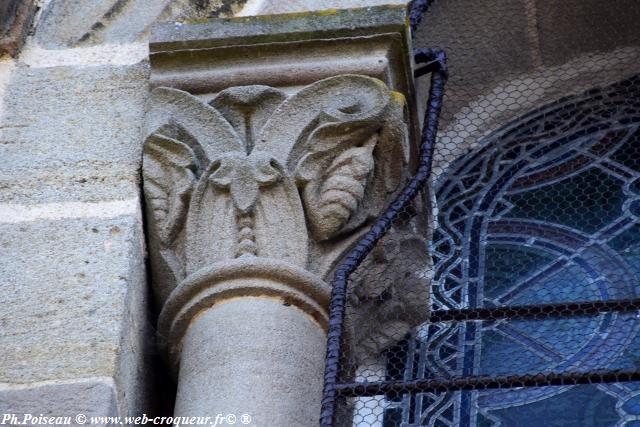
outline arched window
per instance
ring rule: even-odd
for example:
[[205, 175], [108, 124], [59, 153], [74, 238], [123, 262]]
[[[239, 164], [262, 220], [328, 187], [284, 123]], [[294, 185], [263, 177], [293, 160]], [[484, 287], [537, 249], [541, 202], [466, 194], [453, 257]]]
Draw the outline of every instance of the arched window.
[[[637, 308], [587, 313], [578, 309], [553, 312], [553, 305], [590, 301], [626, 301], [640, 296], [640, 75], [615, 84], [553, 102], [522, 117], [485, 138], [476, 148], [456, 160], [437, 181], [438, 223], [431, 248], [435, 272], [431, 293], [432, 309], [436, 316], [413, 336], [386, 352], [386, 379], [461, 378], [480, 376], [526, 376], [640, 369], [640, 323]], [[580, 385], [508, 387], [493, 389], [386, 395], [383, 426], [640, 426], [640, 382], [609, 382]], [[538, 306], [525, 315], [479, 316], [478, 320], [439, 320], [437, 313], [503, 307]]]

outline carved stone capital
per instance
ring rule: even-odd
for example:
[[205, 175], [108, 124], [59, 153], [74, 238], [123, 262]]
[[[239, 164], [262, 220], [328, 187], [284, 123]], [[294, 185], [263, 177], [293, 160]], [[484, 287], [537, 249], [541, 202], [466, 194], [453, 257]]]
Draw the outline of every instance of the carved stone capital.
[[[245, 86], [226, 89], [207, 102], [179, 89], [157, 88], [152, 93], [148, 107], [144, 148], [143, 176], [154, 286], [163, 308], [160, 320], [160, 334], [169, 338], [169, 352], [179, 360], [178, 347], [185, 327], [200, 307], [206, 307], [221, 299], [242, 295], [262, 295], [281, 298], [307, 312], [325, 328], [329, 289], [324, 280], [343, 253], [383, 210], [406, 182], [410, 149], [408, 136], [406, 104], [403, 95], [392, 91], [380, 80], [362, 75], [339, 75], [310, 84], [291, 96], [268, 86]], [[239, 286], [236, 278], [246, 278]]]
[[[150, 44], [150, 95], [144, 128], [143, 174], [149, 248], [154, 290], [161, 311], [158, 323], [159, 339], [178, 377], [175, 415], [213, 415], [221, 409], [230, 413], [251, 413], [259, 425], [315, 425], [319, 411], [332, 273], [343, 256], [370, 227], [402, 189], [416, 165], [418, 138], [407, 12], [403, 7], [381, 7], [262, 17], [237, 18], [190, 24], [168, 23], [154, 28]], [[347, 329], [349, 353], [365, 364], [393, 342], [393, 338], [422, 322], [428, 301], [429, 260], [424, 239], [428, 226], [428, 201], [420, 198], [362, 266], [365, 273], [351, 281]], [[425, 292], [418, 298], [406, 298], [418, 287]]]

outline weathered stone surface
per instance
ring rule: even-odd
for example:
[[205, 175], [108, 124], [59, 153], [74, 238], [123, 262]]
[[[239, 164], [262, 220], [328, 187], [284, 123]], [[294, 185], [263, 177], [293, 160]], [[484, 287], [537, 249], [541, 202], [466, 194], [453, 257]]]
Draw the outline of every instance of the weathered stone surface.
[[135, 197], [137, 193], [136, 183], [140, 161], [140, 129], [147, 92], [145, 65], [117, 66], [31, 68], [19, 65], [13, 71], [4, 98], [4, 113], [0, 118], [0, 157], [4, 160], [0, 166], [0, 201], [15, 203], [35, 203], [65, 201], [98, 201], [126, 197]]
[[67, 47], [104, 42], [115, 43], [125, 43], [134, 41], [140, 38], [148, 28], [161, 14], [170, 2], [169, 0], [63, 0], [51, 2], [46, 10], [36, 32], [36, 40], [43, 46], [49, 48]]
[[[50, 408], [66, 408], [78, 390], [66, 386], [87, 378], [99, 377], [108, 379], [113, 391], [100, 394], [104, 402], [87, 397], [87, 404], [103, 408], [109, 400], [117, 403], [121, 415], [141, 413], [149, 408], [149, 358], [153, 351], [153, 330], [148, 311], [142, 228], [139, 210], [139, 171], [141, 160], [140, 130], [147, 93], [147, 69], [145, 64], [87, 66], [71, 53], [66, 58], [77, 65], [54, 66], [48, 63], [51, 59], [38, 58], [39, 67], [17, 60], [6, 74], [0, 128], [0, 217], [2, 287], [4, 291], [0, 338], [4, 350], [0, 355], [0, 383], [8, 384], [7, 399], [47, 399], [48, 389], [62, 400], [50, 399]], [[14, 393], [15, 383], [34, 390], [33, 398]], [[59, 384], [55, 390], [32, 385], [43, 381]], [[99, 61], [101, 53], [97, 51], [94, 59]]]
[[33, 203], [86, 202], [99, 203], [104, 200], [112, 200], [122, 197], [134, 197], [139, 190], [139, 179], [138, 175], [133, 167], [123, 170], [117, 164], [102, 162], [88, 162], [64, 167], [57, 171], [53, 170], [35, 171], [30, 176], [14, 175], [7, 173], [0, 173], [0, 203], [6, 203], [28, 205]]
[[[535, 19], [538, 35], [541, 58], [545, 65], [559, 65], [571, 59], [581, 56], [586, 52], [608, 52], [623, 46], [640, 46], [640, 32], [637, 24], [640, 20], [640, 8], [635, 0], [619, 0], [607, 2], [602, 2], [595, 0], [535, 0]], [[602, 31], [601, 28], [607, 28], [609, 31]]]
[[[196, 308], [185, 311], [182, 305], [190, 303], [188, 297], [176, 305], [179, 296], [188, 291], [192, 298], [197, 289], [220, 286], [238, 274], [229, 272], [213, 280], [216, 271], [230, 270], [234, 261], [243, 261], [245, 273], [260, 263], [254, 277], [272, 277], [284, 269], [305, 270], [324, 278], [339, 257], [382, 211], [406, 180], [409, 148], [403, 97], [389, 91], [382, 82], [365, 76], [347, 75], [326, 79], [306, 87], [290, 97], [272, 88], [260, 86], [230, 88], [222, 92], [208, 104], [182, 91], [165, 88], [154, 89], [147, 117], [147, 136], [143, 171], [154, 282], [159, 300], [165, 304], [160, 320], [160, 333], [169, 339], [169, 350], [177, 364], [180, 351], [173, 349], [183, 336], [173, 330], [197, 314]], [[267, 294], [290, 298], [296, 292], [271, 289]], [[311, 314], [321, 322], [326, 322], [326, 314]], [[243, 287], [226, 293], [247, 294]], [[305, 311], [314, 302], [303, 301]], [[411, 283], [426, 287], [426, 282]]]
[[339, 38], [353, 37], [384, 33], [384, 31], [402, 33], [406, 26], [405, 20], [408, 14], [404, 7], [391, 6], [351, 10], [333, 10], [326, 12], [318, 12], [248, 17], [239, 17], [228, 19], [215, 19], [200, 23], [162, 23], [155, 28], [151, 40], [151, 51], [162, 51], [174, 47], [204, 48], [240, 45], [259, 41], [263, 44], [271, 42], [316, 39], [321, 36]]
[[21, 47], [32, 23], [34, 14], [36, 10], [36, 0], [5, 0], [0, 5], [0, 57], [4, 55], [15, 56]]
[[[149, 319], [140, 201], [139, 174], [141, 159], [140, 131], [145, 101], [148, 95], [147, 66], [138, 54], [131, 58], [113, 57], [110, 49], [84, 48], [47, 52], [32, 42], [18, 59], [4, 61], [0, 66], [0, 159], [0, 263], [3, 311], [0, 315], [0, 400], [2, 409], [39, 413], [54, 409], [113, 416], [116, 406], [122, 415], [148, 412], [151, 386], [149, 357], [155, 352], [152, 323]], [[122, 46], [131, 52], [136, 52], [135, 46]], [[98, 385], [88, 386], [97, 377]]]
[[[146, 71], [143, 65], [121, 66], [85, 67], [17, 68], [5, 93], [5, 103], [1, 129], [3, 165], [1, 171], [15, 175], [24, 174], [36, 165], [41, 169], [56, 170], [68, 164], [88, 163], [94, 161], [119, 163], [129, 167], [139, 161], [139, 136], [144, 103], [147, 97]], [[24, 96], [37, 92], [35, 97]]]
[[148, 35], [151, 25], [158, 21], [168, 20], [173, 21], [179, 20], [200, 19], [210, 17], [231, 15], [240, 9], [246, 0], [57, 0], [49, 3], [36, 32], [36, 40], [41, 46], [52, 49], [57, 48], [92, 45], [102, 43], [128, 43], [145, 39]]
[[[456, 111], [466, 104], [469, 99], [488, 89], [503, 79], [506, 74], [522, 72], [539, 64], [539, 56], [528, 24], [527, 11], [527, 1], [521, 0], [512, 1], [492, 0], [481, 2], [470, 0], [454, 0], [445, 2], [433, 2], [415, 37], [414, 44], [418, 46], [437, 46], [453, 53], [447, 58], [451, 71], [447, 86], [447, 104], [441, 127], [445, 127], [450, 119], [448, 111]], [[452, 52], [466, 52], [457, 56]], [[456, 19], [464, 15], [467, 19]]]
[[16, 414], [19, 422], [26, 421], [23, 417], [27, 415], [51, 417], [71, 417], [71, 425], [82, 425], [76, 422], [77, 414], [82, 414], [88, 417], [95, 416], [118, 416], [115, 387], [112, 382], [102, 379], [90, 379], [77, 381], [58, 382], [33, 386], [0, 386], [0, 409], [3, 414]]
[[175, 0], [170, 4], [171, 10], [170, 17], [165, 20], [172, 21], [187, 21], [200, 20], [218, 17], [232, 17], [241, 11], [248, 0]]
[[[579, 93], [594, 87], [608, 85], [637, 73], [639, 33], [636, 26], [630, 25], [639, 11], [632, 0], [621, 0], [606, 4], [592, 0], [559, 2], [554, 0], [516, 1], [489, 0], [483, 3], [467, 0], [453, 0], [445, 2], [434, 2], [416, 33], [415, 46], [441, 46], [447, 51], [450, 71], [434, 159], [434, 175], [438, 176], [453, 161], [496, 129], [538, 107], [566, 96]], [[419, 105], [425, 105], [429, 79], [423, 79], [423, 84], [419, 93]], [[610, 21], [607, 25], [594, 25], [601, 20]], [[602, 31], [602, 28], [615, 28], [615, 31]], [[456, 18], [460, 16], [468, 16], [464, 21]]]
[[398, 4], [403, 6], [409, 3], [407, 0], [325, 0], [321, 1], [315, 0], [289, 0], [285, 1], [279, 0], [250, 0], [240, 14], [245, 15], [269, 14], [299, 12], [332, 9], [362, 8], [380, 5]]
[[0, 224], [0, 245], [3, 255], [0, 260], [2, 294], [0, 300], [3, 309], [0, 315], [0, 383], [23, 384], [45, 381], [74, 380], [95, 377], [106, 377], [115, 379], [120, 406], [124, 412], [141, 410], [145, 406], [143, 358], [149, 354], [150, 332], [146, 314], [146, 281], [144, 275], [143, 241], [139, 216], [132, 215], [108, 219], [38, 220], [14, 224]]
[[431, 257], [428, 256], [428, 242], [431, 238], [431, 228], [421, 223], [416, 230], [415, 224], [404, 225], [398, 224], [378, 243], [359, 269], [360, 274], [354, 274], [351, 279], [350, 292], [350, 302], [347, 306], [346, 334], [352, 338], [346, 344], [346, 352], [352, 355], [357, 362], [378, 361], [378, 355], [404, 337], [411, 333], [414, 327], [428, 319], [430, 291], [429, 284], [433, 273]]
[[217, 305], [200, 315], [190, 328], [185, 339], [176, 406], [175, 413], [193, 416], [220, 413], [251, 414], [252, 424], [258, 426], [316, 426], [320, 410], [323, 365], [326, 341], [325, 333], [306, 313], [283, 301], [273, 298], [243, 298], [231, 300]]
[[155, 28], [150, 41], [151, 86], [168, 86], [199, 94], [216, 92], [232, 86], [261, 84], [280, 88], [289, 87], [297, 88], [331, 76], [343, 74], [363, 74], [380, 79], [393, 89], [405, 95], [412, 106], [413, 88], [410, 48], [408, 41], [407, 12], [404, 7], [389, 6], [377, 8], [308, 13], [212, 20], [206, 23], [186, 24], [161, 24]]

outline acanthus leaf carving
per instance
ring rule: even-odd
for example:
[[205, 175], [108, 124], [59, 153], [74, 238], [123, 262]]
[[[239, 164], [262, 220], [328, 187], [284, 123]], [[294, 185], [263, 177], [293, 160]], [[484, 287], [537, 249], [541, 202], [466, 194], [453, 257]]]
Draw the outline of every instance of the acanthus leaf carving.
[[152, 134], [146, 144], [144, 153], [147, 163], [146, 184], [149, 194], [150, 207], [157, 224], [157, 230], [158, 236], [163, 245], [169, 247], [184, 224], [189, 202], [196, 178], [196, 166], [194, 153], [186, 144], [160, 134]]
[[312, 231], [320, 240], [327, 240], [341, 230], [356, 211], [362, 200], [375, 163], [373, 156], [377, 136], [373, 135], [363, 146], [357, 146], [346, 149], [334, 157], [326, 153], [307, 154], [301, 161], [298, 170], [298, 180], [304, 182], [303, 196], [307, 210]]
[[[194, 152], [186, 144], [158, 133], [153, 133], [147, 140], [144, 148], [145, 168], [145, 191], [148, 215], [151, 219], [149, 228], [152, 257], [152, 266], [156, 276], [163, 279], [158, 282], [158, 287], [161, 295], [167, 295], [172, 284], [180, 281], [185, 278], [184, 264], [179, 258], [180, 236], [184, 228], [191, 196], [196, 180], [197, 166]], [[167, 281], [169, 285], [163, 286]]]
[[283, 174], [281, 168], [269, 154], [257, 151], [247, 156], [241, 153], [233, 152], [222, 155], [217, 161], [216, 168], [208, 179], [219, 189], [228, 190], [233, 201], [234, 207], [244, 214], [248, 213], [256, 204], [259, 194], [260, 188], [274, 184], [282, 178]]
[[[379, 214], [406, 179], [409, 149], [404, 100], [378, 80], [366, 76], [342, 75], [316, 82], [287, 97], [282, 91], [264, 86], [232, 87], [220, 93], [209, 103], [180, 90], [159, 87], [152, 92], [147, 120], [143, 168], [145, 195], [147, 202], [155, 285], [159, 287], [161, 300], [185, 277], [213, 264], [241, 257], [256, 257], [276, 259], [325, 275], [332, 264], [368, 221]], [[168, 265], [171, 273], [158, 269], [156, 265]]]
[[[359, 93], [365, 94], [365, 101], [348, 97], [319, 112], [317, 120], [318, 126], [307, 137], [303, 136], [293, 149], [293, 159], [299, 150], [306, 152], [299, 161], [296, 171], [299, 184], [303, 189], [303, 198], [309, 217], [310, 227], [316, 238], [322, 241], [331, 239], [340, 234], [349, 233], [361, 226], [368, 220], [379, 215], [388, 202], [389, 197], [405, 179], [408, 161], [409, 148], [403, 97], [398, 93], [386, 91], [375, 81], [357, 80]], [[340, 93], [347, 91], [343, 86], [336, 90]]]

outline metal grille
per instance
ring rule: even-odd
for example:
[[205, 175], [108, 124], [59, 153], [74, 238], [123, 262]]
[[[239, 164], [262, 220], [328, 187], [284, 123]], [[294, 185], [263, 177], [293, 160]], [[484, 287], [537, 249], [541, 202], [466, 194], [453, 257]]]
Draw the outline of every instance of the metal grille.
[[[477, 2], [451, 0], [443, 2], [416, 1], [412, 18], [417, 40], [441, 45], [447, 53], [449, 70], [442, 49], [416, 50], [417, 76], [430, 74], [429, 99], [425, 115], [420, 167], [404, 192], [336, 270], [332, 299], [322, 426], [582, 426], [640, 426], [640, 142], [640, 30], [624, 23], [640, 14], [640, 8], [622, 0], [606, 7], [596, 2], [505, 1]], [[471, 15], [479, 2], [487, 9]], [[488, 25], [495, 34], [485, 39]], [[443, 101], [443, 84], [450, 74]]]

